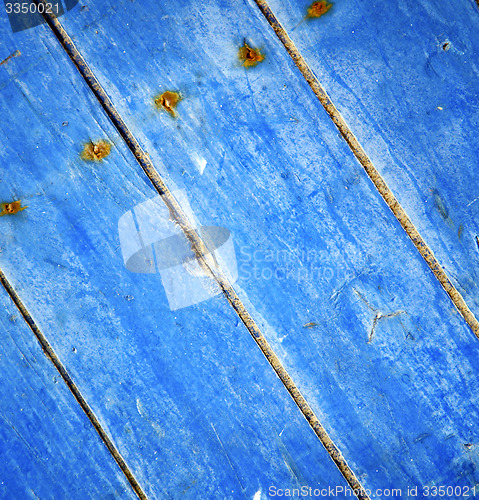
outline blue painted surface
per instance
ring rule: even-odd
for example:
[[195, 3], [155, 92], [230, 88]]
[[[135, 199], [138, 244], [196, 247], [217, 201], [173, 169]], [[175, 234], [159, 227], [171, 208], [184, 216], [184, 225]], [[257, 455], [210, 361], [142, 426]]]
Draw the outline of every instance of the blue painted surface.
[[25, 499], [34, 498], [64, 500], [87, 498], [118, 499], [133, 499], [137, 498], [107, 449], [55, 369], [48, 360], [14, 305], [3, 288], [0, 291], [0, 328], [2, 332], [2, 341], [0, 345], [0, 381], [2, 389], [0, 395], [0, 499]]
[[[117, 223], [126, 212], [156, 195], [134, 160], [46, 26], [10, 36], [3, 25], [4, 52], [19, 50], [23, 53], [0, 68], [2, 156], [1, 201], [20, 198], [28, 208], [14, 216], [0, 217], [0, 263], [1, 267], [150, 498], [251, 498], [264, 495], [270, 485], [288, 489], [303, 485], [342, 486], [346, 483], [254, 342], [223, 296], [171, 312], [159, 275], [131, 273], [124, 265]], [[79, 157], [85, 141], [106, 138], [114, 145], [111, 154], [100, 163], [86, 162]]]
[[[478, 343], [372, 186], [264, 20], [253, 5], [232, 6], [210, 1], [198, 5], [173, 2], [111, 3], [89, 3], [83, 11], [65, 18], [63, 24], [171, 188], [185, 188], [195, 214], [202, 224], [213, 224], [231, 229], [240, 257], [237, 291], [362, 482], [369, 488], [403, 488], [432, 484], [471, 485], [477, 481], [477, 454], [468, 444], [476, 443]], [[179, 90], [183, 96], [176, 119], [153, 108], [152, 98], [164, 90]], [[237, 62], [237, 52], [245, 37], [266, 54], [265, 62], [247, 71]], [[372, 340], [368, 343], [375, 316], [378, 320]]]
[[479, 248], [476, 239], [479, 234], [479, 179], [477, 175], [479, 152], [477, 133], [479, 121], [479, 69], [477, 65], [479, 54], [479, 7], [475, 0], [464, 0], [453, 2], [428, 0], [393, 2], [350, 0], [335, 2], [330, 11], [320, 19], [301, 21], [309, 4], [303, 0], [271, 0], [270, 5], [378, 169], [474, 313], [479, 317], [479, 300], [478, 277]]

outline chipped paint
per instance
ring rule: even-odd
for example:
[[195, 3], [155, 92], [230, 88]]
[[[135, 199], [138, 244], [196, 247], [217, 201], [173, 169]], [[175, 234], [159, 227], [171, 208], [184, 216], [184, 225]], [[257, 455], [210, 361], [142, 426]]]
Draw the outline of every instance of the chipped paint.
[[181, 101], [181, 97], [179, 93], [174, 91], [165, 91], [154, 99], [155, 104], [157, 108], [162, 109], [166, 111], [170, 114], [175, 117], [177, 116], [176, 110], [177, 104]]
[[21, 200], [17, 200], [9, 203], [4, 203], [0, 204], [2, 211], [0, 212], [0, 216], [7, 215], [13, 215], [21, 211], [26, 210], [24, 209], [28, 207], [27, 206], [23, 207], [21, 207]]
[[100, 161], [109, 155], [111, 151], [111, 145], [108, 141], [100, 140], [96, 142], [90, 141], [84, 145], [84, 148], [81, 154], [81, 158], [86, 161]]
[[331, 8], [332, 7], [332, 3], [330, 3], [325, 0], [321, 0], [319, 1], [313, 2], [309, 8], [307, 10], [307, 17], [310, 18], [318, 18], [322, 16], [328, 12]]
[[238, 57], [242, 62], [243, 66], [247, 68], [256, 66], [256, 65], [264, 60], [265, 56], [261, 53], [259, 49], [250, 47], [245, 40], [244, 45], [240, 48], [238, 53]]

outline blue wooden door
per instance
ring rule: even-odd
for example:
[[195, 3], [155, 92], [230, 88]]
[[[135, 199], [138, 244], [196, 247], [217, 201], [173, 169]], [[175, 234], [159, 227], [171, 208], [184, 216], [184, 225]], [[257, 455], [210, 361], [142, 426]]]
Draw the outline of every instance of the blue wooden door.
[[65, 5], [63, 15], [41, 17], [28, 29], [14, 30], [6, 13], [2, 19], [0, 80], [2, 117], [0, 266], [4, 291], [2, 323], [6, 331], [2, 395], [4, 498], [42, 498], [246, 498], [356, 496], [360, 498], [441, 496], [455, 499], [474, 496], [476, 485], [478, 331], [475, 274], [477, 250], [475, 167], [478, 161], [476, 140], [478, 12], [475, 2], [407, 2], [399, 5], [358, 2], [220, 2], [107, 2]]

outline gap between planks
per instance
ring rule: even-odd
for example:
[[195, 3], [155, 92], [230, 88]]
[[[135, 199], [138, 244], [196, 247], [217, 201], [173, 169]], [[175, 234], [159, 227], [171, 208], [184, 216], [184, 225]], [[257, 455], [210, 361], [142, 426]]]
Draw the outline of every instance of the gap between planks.
[[[169, 190], [157, 171], [149, 157], [144, 151], [119, 114], [99, 82], [59, 21], [54, 15], [44, 13], [43, 16], [56, 37], [90, 88], [117, 130], [126, 143], [150, 181], [167, 206], [171, 217], [181, 228], [187, 237], [203, 271], [217, 282], [226, 298], [241, 320], [270, 364], [337, 467], [359, 500], [369, 500], [369, 497], [342, 455], [286, 370], [236, 293], [234, 289], [217, 265], [214, 258], [187, 218], [181, 207]], [[139, 485], [136, 492], [141, 499], [146, 498]], [[30, 0], [36, 3], [44, 3], [44, 0]]]
[[333, 122], [374, 185], [425, 261], [448, 295], [459, 312], [479, 340], [479, 323], [461, 295], [457, 290], [427, 244], [418, 231], [362, 147], [320, 83], [265, 0], [254, 0], [259, 9], [270, 25], [290, 56]]
[[102, 426], [78, 388], [46, 338], [37, 325], [14, 289], [0, 268], [0, 282], [3, 286], [37, 339], [47, 357], [52, 363], [84, 412], [99, 435], [101, 439], [127, 479], [134, 491], [141, 500], [148, 500], [136, 479], [123, 458]]

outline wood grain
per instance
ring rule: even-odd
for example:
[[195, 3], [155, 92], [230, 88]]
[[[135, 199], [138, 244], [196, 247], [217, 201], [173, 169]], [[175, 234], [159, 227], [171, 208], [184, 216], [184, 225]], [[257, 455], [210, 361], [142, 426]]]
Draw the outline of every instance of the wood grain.
[[[149, 498], [250, 498], [274, 485], [283, 488], [322, 484], [347, 486], [344, 479], [228, 303], [222, 296], [172, 313], [159, 274], [132, 274], [124, 265], [118, 229], [119, 219], [141, 203], [157, 195], [130, 152], [46, 26], [10, 36], [3, 25], [6, 53], [19, 49], [23, 55], [3, 65], [0, 82], [1, 98], [2, 168], [0, 198], [6, 202], [20, 198], [26, 210], [0, 218], [0, 267], [52, 348]], [[87, 161], [81, 156], [86, 144], [105, 139], [112, 145], [110, 154], [100, 161]], [[68, 498], [84, 498], [88, 495], [72, 495]]]

